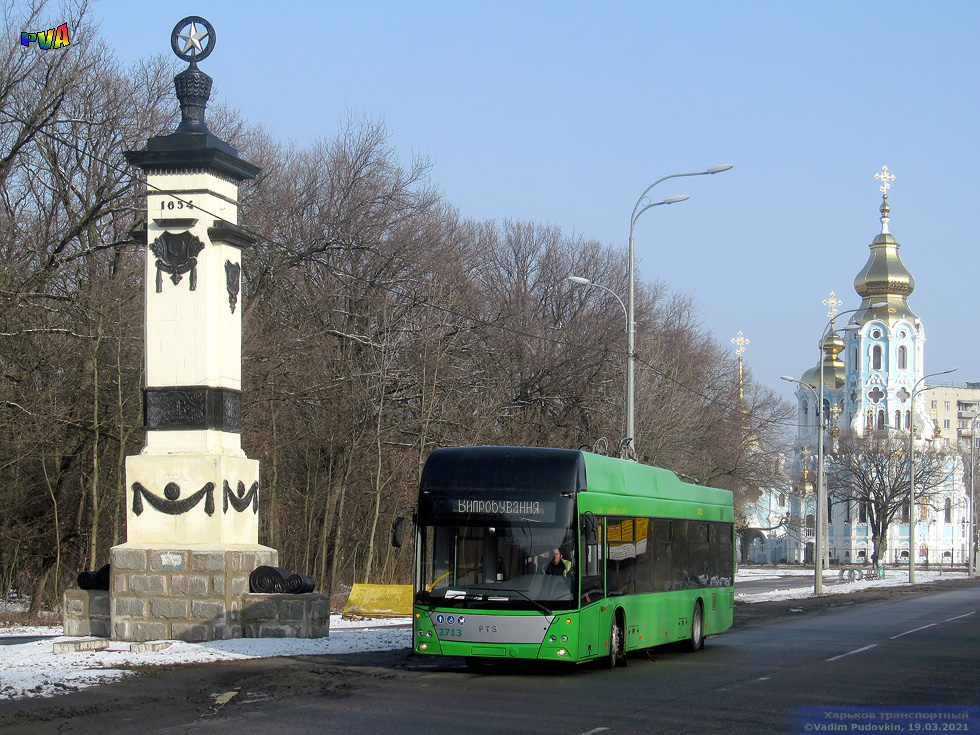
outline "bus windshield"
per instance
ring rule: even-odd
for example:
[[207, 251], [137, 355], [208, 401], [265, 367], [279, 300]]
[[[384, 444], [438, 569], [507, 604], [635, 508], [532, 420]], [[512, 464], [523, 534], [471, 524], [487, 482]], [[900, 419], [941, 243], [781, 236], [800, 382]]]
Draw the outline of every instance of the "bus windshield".
[[[577, 599], [575, 535], [571, 527], [543, 527], [528, 520], [499, 518], [485, 525], [430, 525], [422, 528], [421, 571], [419, 602], [446, 607], [537, 610], [547, 613], [574, 607]], [[554, 565], [556, 548], [561, 558]]]
[[[563, 610], [575, 608], [578, 598], [576, 576], [577, 538], [575, 522], [576, 492], [585, 486], [584, 461], [580, 452], [566, 450], [504, 447], [459, 447], [434, 450], [421, 473], [419, 501], [418, 601], [423, 604], [476, 609]], [[557, 549], [560, 557], [548, 573]]]

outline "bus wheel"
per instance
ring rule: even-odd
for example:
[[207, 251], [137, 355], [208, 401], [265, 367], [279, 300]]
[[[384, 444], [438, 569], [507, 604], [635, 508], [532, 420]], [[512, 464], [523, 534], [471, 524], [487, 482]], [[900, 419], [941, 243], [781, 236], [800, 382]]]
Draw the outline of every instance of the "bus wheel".
[[690, 651], [695, 652], [701, 650], [704, 646], [703, 617], [702, 607], [700, 601], [695, 602], [692, 617], [692, 625], [691, 627], [692, 633], [690, 641]]
[[625, 647], [622, 625], [619, 619], [614, 616], [611, 627], [609, 642], [609, 655], [607, 659], [608, 668], [612, 669], [621, 666], [626, 666]]

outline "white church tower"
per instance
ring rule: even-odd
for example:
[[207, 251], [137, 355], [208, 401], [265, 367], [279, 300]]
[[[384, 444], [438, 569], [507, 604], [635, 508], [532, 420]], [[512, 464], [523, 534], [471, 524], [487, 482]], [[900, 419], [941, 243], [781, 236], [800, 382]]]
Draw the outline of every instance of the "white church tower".
[[[884, 167], [875, 177], [881, 181], [880, 232], [870, 244], [868, 260], [854, 279], [854, 288], [861, 300], [859, 307], [839, 312], [837, 307], [845, 305], [832, 293], [828, 301], [830, 322], [820, 346], [821, 360], [802, 375], [797, 393], [799, 422], [792, 476], [796, 492], [788, 512], [797, 518], [795, 534], [786, 534], [786, 561], [812, 563], [812, 547], [816, 531], [815, 498], [810, 482], [815, 483], [821, 421], [824, 429], [824, 453], [834, 450], [836, 436], [862, 436], [873, 432], [907, 437], [913, 429], [917, 448], [923, 450], [937, 434], [934, 419], [927, 414], [924, 353], [925, 329], [907, 302], [915, 287], [915, 280], [899, 256], [900, 245], [890, 231], [889, 189], [894, 176]], [[951, 455], [952, 477], [916, 515], [916, 549], [910, 550], [908, 511], [888, 529], [885, 563], [906, 563], [913, 552], [918, 562], [963, 562], [966, 558], [965, 520], [969, 505], [962, 483], [962, 461]], [[859, 564], [869, 560], [873, 549], [871, 532], [861, 503], [835, 501], [829, 487], [824, 520], [824, 558], [844, 564]], [[817, 406], [822, 380], [823, 406]]]
[[924, 353], [925, 333], [922, 323], [909, 306], [908, 298], [915, 288], [915, 280], [904, 264], [899, 254], [900, 245], [889, 231], [890, 211], [887, 192], [894, 177], [885, 169], [875, 176], [882, 180], [881, 231], [871, 244], [868, 261], [855, 278], [854, 288], [863, 301], [849, 322], [859, 328], [846, 331], [845, 350], [846, 394], [843, 406], [845, 425], [855, 434], [894, 429], [908, 432], [914, 420], [917, 433], [922, 437], [933, 430], [933, 424], [922, 409], [925, 400], [923, 392], [916, 396], [916, 406], [912, 405], [912, 392], [917, 381], [924, 375]]

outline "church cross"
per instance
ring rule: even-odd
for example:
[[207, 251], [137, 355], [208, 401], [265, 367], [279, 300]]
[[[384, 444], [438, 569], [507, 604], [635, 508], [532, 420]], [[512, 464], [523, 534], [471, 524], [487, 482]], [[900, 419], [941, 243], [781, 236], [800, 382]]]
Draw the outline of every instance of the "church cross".
[[731, 342], [737, 346], [736, 350], [736, 354], [740, 356], [745, 352], [745, 346], [751, 342], [748, 339], [744, 338], [742, 331], [739, 331], [737, 337], [731, 339]]
[[829, 307], [829, 310], [827, 316], [832, 318], [835, 317], [838, 312], [837, 307], [843, 305], [843, 301], [836, 298], [835, 292], [831, 291], [828, 299], [823, 300], [823, 304]]
[[879, 179], [883, 183], [879, 190], [887, 197], [887, 192], [890, 187], [890, 182], [896, 178], [893, 174], [889, 174], [887, 166], [882, 166], [882, 172], [875, 174], [875, 178]]

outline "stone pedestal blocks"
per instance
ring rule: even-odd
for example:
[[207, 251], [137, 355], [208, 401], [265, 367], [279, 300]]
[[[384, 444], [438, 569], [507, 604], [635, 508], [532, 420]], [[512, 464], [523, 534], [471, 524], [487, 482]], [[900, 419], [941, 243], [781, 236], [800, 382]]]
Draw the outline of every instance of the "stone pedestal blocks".
[[248, 590], [248, 576], [259, 565], [277, 566], [279, 552], [268, 547], [246, 544], [217, 546], [145, 544], [128, 543], [111, 549], [111, 637], [118, 640], [139, 641], [176, 639], [188, 641], [199, 641], [246, 637], [243, 614]]
[[64, 615], [63, 624], [65, 636], [93, 636], [106, 638], [110, 637], [110, 592], [101, 590], [91, 590], [71, 589], [64, 593]]
[[329, 603], [326, 595], [314, 593], [307, 594], [247, 594], [243, 602], [242, 617], [245, 638], [310, 638], [327, 637], [329, 633]]

